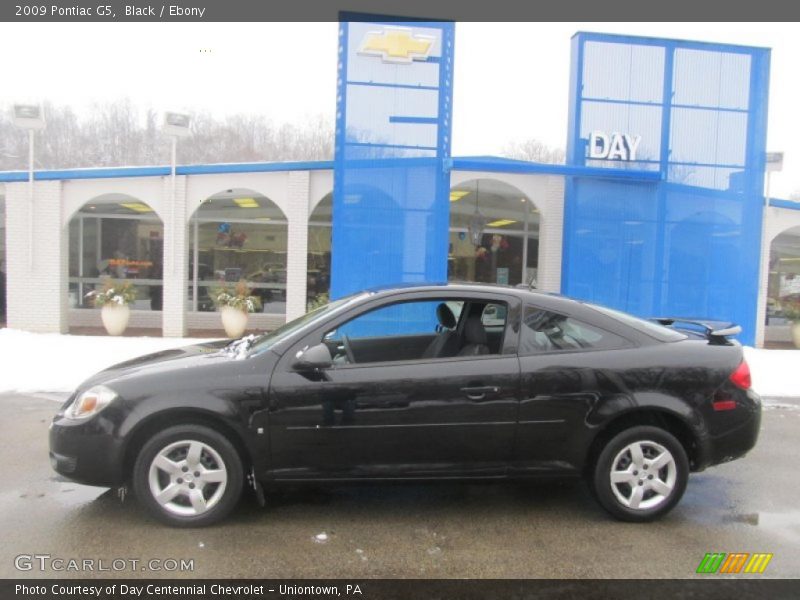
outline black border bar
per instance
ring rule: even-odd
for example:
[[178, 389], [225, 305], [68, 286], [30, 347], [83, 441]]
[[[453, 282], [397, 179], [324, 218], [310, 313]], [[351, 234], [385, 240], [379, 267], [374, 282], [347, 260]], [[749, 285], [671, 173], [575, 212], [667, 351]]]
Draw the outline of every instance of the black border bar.
[[[293, 600], [440, 600], [447, 599], [470, 600], [524, 600], [538, 598], [594, 600], [644, 600], [660, 598], [696, 598], [705, 600], [792, 599], [800, 597], [800, 580], [773, 580], [757, 578], [719, 578], [715, 576], [704, 576], [700, 579], [672, 580], [615, 580], [611, 579], [579, 580], [482, 580], [468, 579], [424, 580], [416, 579], [382, 580], [377, 579], [283, 580], [130, 579], [56, 580], [0, 580], [0, 597], [4, 600], [20, 599], [49, 600], [77, 600], [87, 598], [102, 600], [127, 600], [131, 598], [169, 600], [218, 600], [225, 598], [240, 600], [270, 599]], [[145, 591], [140, 595], [122, 594], [123, 586], [135, 586]], [[221, 585], [231, 590], [241, 586], [240, 593], [215, 593], [214, 585]], [[182, 589], [180, 593], [163, 593], [164, 585]], [[26, 586], [27, 592], [21, 592], [17, 586]], [[102, 587], [100, 595], [90, 592]], [[34, 586], [40, 588], [39, 592], [30, 592]], [[334, 587], [338, 593], [326, 591]]]
[[[393, 14], [399, 17], [423, 17], [429, 20], [482, 21], [522, 21], [543, 22], [566, 21], [624, 22], [647, 21], [691, 21], [714, 22], [736, 21], [781, 22], [800, 20], [800, 3], [789, 0], [760, 0], [756, 2], [729, 2], [687, 0], [375, 0], [3, 0], [0, 4], [0, 21], [21, 22], [170, 22], [336, 21], [340, 12]], [[125, 8], [133, 7], [141, 10], [132, 11]]]

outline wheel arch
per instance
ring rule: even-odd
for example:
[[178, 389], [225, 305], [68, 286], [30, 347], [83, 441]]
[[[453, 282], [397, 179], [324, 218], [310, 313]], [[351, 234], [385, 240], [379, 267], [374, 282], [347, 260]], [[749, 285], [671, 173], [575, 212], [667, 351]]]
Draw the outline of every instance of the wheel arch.
[[126, 481], [130, 478], [136, 458], [147, 440], [158, 432], [174, 426], [187, 424], [205, 426], [210, 428], [225, 436], [233, 445], [239, 455], [245, 474], [253, 463], [253, 459], [240, 433], [216, 414], [192, 408], [177, 408], [156, 412], [150, 415], [137, 425], [130, 434], [129, 439], [123, 450], [122, 475]]
[[680, 415], [662, 408], [643, 407], [625, 412], [616, 416], [603, 425], [595, 435], [589, 447], [584, 464], [584, 474], [591, 474], [602, 449], [618, 433], [636, 426], [645, 425], [657, 427], [666, 431], [674, 436], [680, 443], [684, 449], [689, 460], [690, 470], [696, 470], [701, 458], [701, 449], [698, 436], [688, 422]]

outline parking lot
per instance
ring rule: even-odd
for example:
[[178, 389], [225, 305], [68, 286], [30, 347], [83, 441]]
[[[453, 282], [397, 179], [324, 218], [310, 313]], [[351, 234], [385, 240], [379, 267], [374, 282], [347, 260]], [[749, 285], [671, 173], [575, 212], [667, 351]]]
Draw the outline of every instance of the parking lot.
[[[14, 566], [18, 555], [45, 555], [62, 560], [126, 560], [125, 569], [93, 574], [98, 576], [324, 578], [488, 578], [691, 577], [706, 552], [769, 552], [775, 555], [762, 577], [796, 577], [800, 570], [800, 512], [796, 457], [800, 454], [800, 400], [766, 407], [760, 441], [749, 457], [692, 476], [683, 502], [663, 520], [645, 525], [619, 523], [605, 516], [581, 483], [548, 483], [369, 485], [283, 491], [269, 498], [267, 508], [262, 510], [248, 492], [231, 519], [213, 528], [192, 530], [169, 529], [150, 520], [130, 497], [122, 504], [113, 491], [82, 486], [61, 480], [50, 468], [47, 455], [47, 427], [58, 403], [43, 397], [0, 395], [0, 420], [5, 426], [0, 452], [4, 481], [0, 493], [0, 577], [85, 577], [92, 572], [40, 571], [35, 561], [30, 571], [20, 571]], [[154, 559], [193, 560], [193, 571], [140, 571]]]

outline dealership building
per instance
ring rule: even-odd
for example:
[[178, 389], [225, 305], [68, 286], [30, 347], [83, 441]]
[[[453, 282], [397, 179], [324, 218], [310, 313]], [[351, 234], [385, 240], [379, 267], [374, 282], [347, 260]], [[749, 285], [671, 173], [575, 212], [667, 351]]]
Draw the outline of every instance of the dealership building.
[[85, 296], [108, 278], [130, 280], [137, 288], [130, 326], [160, 329], [166, 337], [221, 327], [209, 295], [216, 287], [245, 278], [263, 301], [263, 311], [251, 317], [251, 328], [270, 329], [305, 312], [309, 304], [377, 285], [402, 282], [460, 280], [534, 286], [647, 316], [707, 317], [739, 322], [745, 344], [788, 343], [789, 327], [781, 315], [780, 299], [800, 293], [800, 203], [763, 197], [767, 170], [766, 133], [770, 50], [761, 48], [588, 33], [573, 36], [566, 165], [540, 164], [489, 156], [453, 157], [450, 152], [455, 26], [451, 23], [340, 22], [335, 159], [321, 162], [189, 165], [36, 171], [31, 184], [28, 172], [0, 172], [0, 260], [7, 279], [6, 325], [38, 332], [67, 332], [100, 325], [100, 317]]

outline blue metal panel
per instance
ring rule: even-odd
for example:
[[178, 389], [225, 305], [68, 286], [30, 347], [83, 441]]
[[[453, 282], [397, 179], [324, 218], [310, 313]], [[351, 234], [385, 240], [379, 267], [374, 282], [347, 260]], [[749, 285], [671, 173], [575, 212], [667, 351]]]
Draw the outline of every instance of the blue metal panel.
[[465, 171], [530, 174], [557, 175], [580, 177], [594, 177], [602, 179], [641, 181], [655, 181], [661, 178], [659, 173], [635, 169], [621, 171], [608, 169], [570, 165], [545, 164], [494, 157], [457, 157], [452, 159], [452, 169], [458, 171]]
[[793, 210], [800, 210], [800, 202], [788, 200], [779, 199], [771, 198], [768, 205], [779, 208], [783, 208]]
[[[358, 20], [340, 22], [334, 174], [331, 293], [334, 298], [377, 285], [419, 281], [442, 281], [446, 279], [449, 208], [449, 165], [452, 100], [452, 78], [455, 24], [442, 22], [391, 22]], [[413, 46], [419, 55], [402, 54]], [[398, 44], [389, 54], [390, 40]]]
[[[571, 77], [569, 164], [593, 166], [618, 173], [633, 169], [657, 169], [661, 180], [655, 183], [617, 183], [575, 178], [568, 182], [565, 212], [562, 291], [643, 315], [701, 316], [735, 320], [743, 326], [742, 342], [754, 342], [764, 166], [769, 55], [767, 49], [591, 33], [573, 37], [573, 69]], [[637, 161], [588, 159], [588, 137], [592, 130], [642, 136]]]

